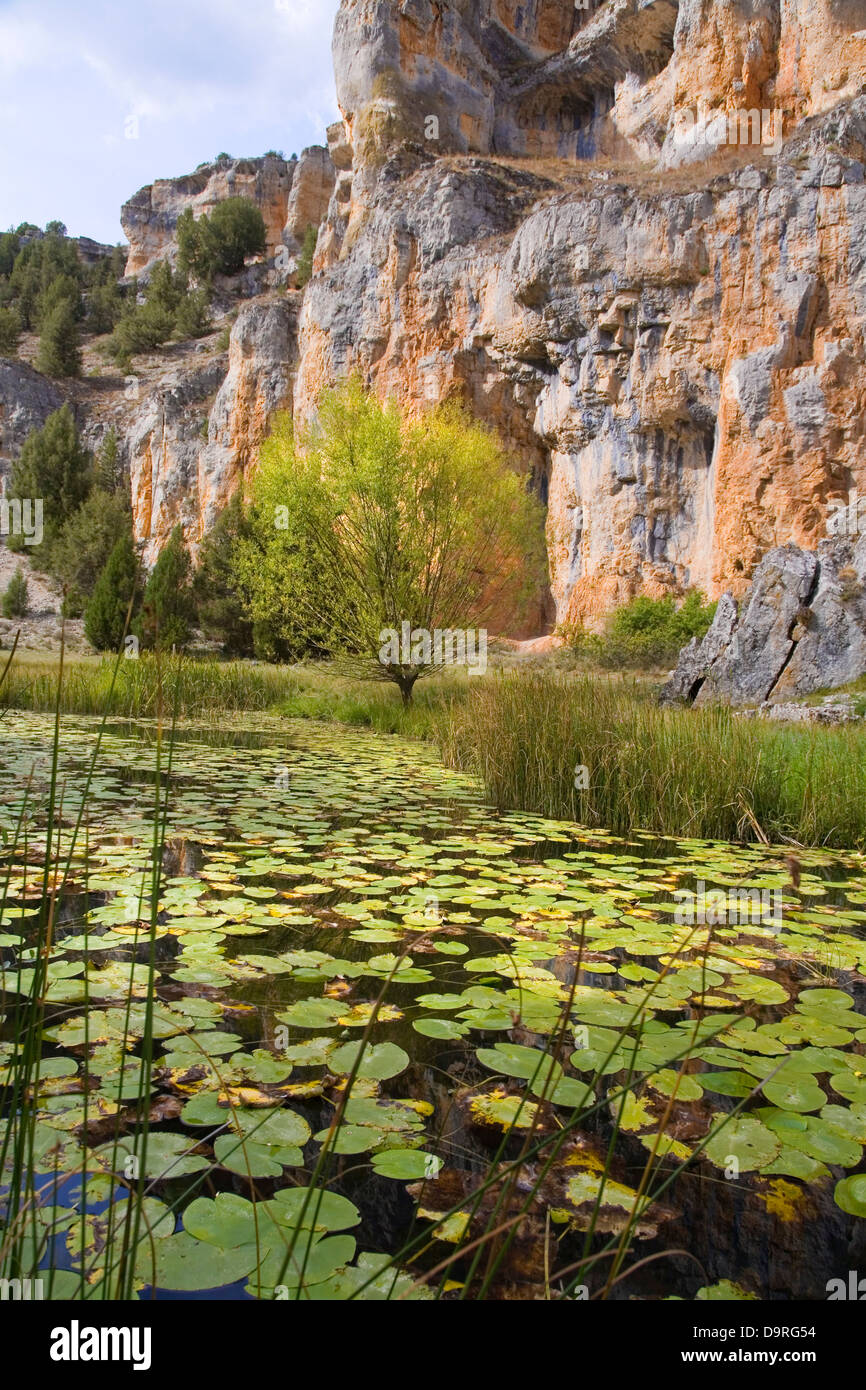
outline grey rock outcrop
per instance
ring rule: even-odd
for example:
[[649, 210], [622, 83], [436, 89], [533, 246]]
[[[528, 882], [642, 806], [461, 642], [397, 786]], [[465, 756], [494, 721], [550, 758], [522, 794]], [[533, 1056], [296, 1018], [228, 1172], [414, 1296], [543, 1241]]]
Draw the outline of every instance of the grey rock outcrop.
[[856, 539], [822, 541], [816, 554], [791, 545], [773, 549], [757, 567], [751, 589], [738, 610], [729, 594], [721, 598], [714, 622], [702, 643], [694, 640], [682, 651], [677, 668], [660, 696], [665, 703], [756, 705], [780, 703], [844, 685], [866, 673], [866, 535]]
[[13, 459], [17, 456], [27, 436], [33, 429], [42, 427], [49, 416], [63, 405], [64, 397], [58, 388], [44, 376], [21, 361], [0, 358], [0, 486], [8, 478]]

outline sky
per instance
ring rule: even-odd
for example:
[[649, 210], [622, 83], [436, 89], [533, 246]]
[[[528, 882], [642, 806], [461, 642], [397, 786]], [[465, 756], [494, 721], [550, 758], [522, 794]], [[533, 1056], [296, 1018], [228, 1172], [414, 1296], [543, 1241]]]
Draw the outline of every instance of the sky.
[[325, 129], [337, 117], [330, 44], [338, 0], [0, 0], [0, 231], [27, 221], [41, 226], [57, 218], [74, 234], [110, 243], [124, 240], [119, 215], [121, 204], [146, 183], [187, 173], [220, 153], [251, 157], [273, 149], [290, 155], [325, 139]]

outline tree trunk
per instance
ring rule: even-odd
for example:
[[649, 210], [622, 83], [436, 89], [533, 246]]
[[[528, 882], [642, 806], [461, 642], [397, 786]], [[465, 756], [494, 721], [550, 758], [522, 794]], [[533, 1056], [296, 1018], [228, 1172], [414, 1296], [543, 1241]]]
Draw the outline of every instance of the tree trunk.
[[413, 690], [418, 677], [417, 675], [407, 675], [401, 674], [397, 679], [397, 683], [400, 690], [403, 706], [405, 708], [409, 708], [413, 700]]

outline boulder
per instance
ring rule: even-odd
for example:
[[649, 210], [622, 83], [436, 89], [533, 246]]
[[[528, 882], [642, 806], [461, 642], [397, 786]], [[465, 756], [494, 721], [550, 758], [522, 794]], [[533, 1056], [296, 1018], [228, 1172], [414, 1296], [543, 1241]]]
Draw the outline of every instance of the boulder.
[[866, 536], [822, 542], [815, 553], [790, 544], [770, 551], [756, 570], [751, 588], [738, 609], [729, 594], [721, 599], [713, 625], [702, 643], [694, 639], [682, 652], [677, 667], [661, 694], [663, 703], [726, 704], [737, 706], [781, 703], [853, 682], [866, 671]]

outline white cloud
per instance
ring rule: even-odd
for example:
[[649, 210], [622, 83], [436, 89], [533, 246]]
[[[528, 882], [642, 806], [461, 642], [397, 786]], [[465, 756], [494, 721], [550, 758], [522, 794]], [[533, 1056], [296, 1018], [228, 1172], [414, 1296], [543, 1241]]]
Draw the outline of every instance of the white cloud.
[[[119, 6], [116, 0], [6, 0], [0, 6], [0, 84], [4, 106], [26, 113], [16, 126], [16, 139], [0, 146], [0, 227], [26, 219], [42, 221], [45, 206], [75, 229], [101, 237], [117, 227], [118, 205], [145, 181], [183, 173], [222, 150], [252, 155], [273, 147], [291, 151], [324, 139], [324, 128], [336, 115], [329, 41], [339, 0], [244, 0], [143, 0]], [[124, 139], [124, 124], [131, 115], [140, 118], [139, 140]]]

